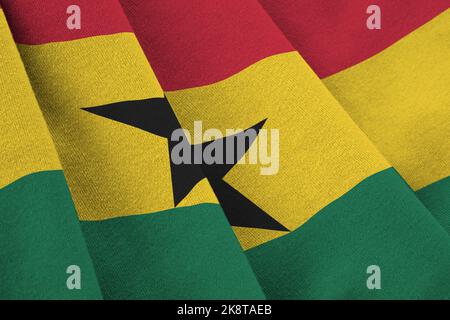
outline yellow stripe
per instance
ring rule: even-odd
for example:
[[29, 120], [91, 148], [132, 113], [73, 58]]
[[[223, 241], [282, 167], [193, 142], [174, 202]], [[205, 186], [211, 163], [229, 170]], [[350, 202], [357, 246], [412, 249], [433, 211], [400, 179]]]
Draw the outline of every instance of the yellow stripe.
[[8, 27], [2, 10], [0, 9], [0, 135], [0, 188], [12, 182], [25, 175], [40, 171], [61, 169], [56, 153], [43, 117], [32, 90]]
[[[149, 213], [173, 208], [173, 201], [167, 140], [127, 125], [88, 113], [79, 108], [97, 106], [120, 101], [162, 97], [163, 93], [134, 35], [130, 33], [122, 33], [113, 35], [93, 37], [73, 41], [38, 45], [19, 45], [20, 49], [31, 80], [55, 141], [80, 219], [85, 220], [97, 220], [128, 215]], [[210, 200], [209, 202], [217, 202], [214, 195], [207, 197], [199, 191], [190, 193], [183, 203], [190, 205]], [[202, 190], [206, 188], [203, 182], [195, 188]]]
[[[290, 230], [297, 228], [323, 207], [339, 197], [365, 178], [390, 166], [389, 165], [336, 101], [296, 51], [269, 57], [256, 63], [231, 77], [223, 81], [211, 85], [166, 93], [183, 127], [193, 130], [193, 121], [202, 120], [204, 129], [215, 128], [222, 130], [236, 128], [247, 128], [268, 117], [264, 129], [279, 129], [280, 151], [280, 165], [278, 175], [260, 175], [260, 166], [248, 164], [236, 166], [226, 175], [225, 180]], [[237, 233], [244, 248], [250, 248], [261, 243], [280, 236], [285, 233], [249, 228], [238, 228]]]
[[[74, 109], [111, 103], [120, 101], [145, 99], [151, 97], [163, 97], [163, 92], [140, 47], [133, 33], [120, 33], [119, 34], [107, 35], [41, 45], [27, 45], [19, 44], [18, 47], [39, 101], [45, 106], [51, 106], [57, 102], [59, 106], [64, 106], [64, 110]], [[55, 105], [52, 109], [57, 109]]]
[[233, 230], [236, 236], [239, 240], [243, 249], [246, 250], [251, 248], [257, 245], [262, 244], [275, 238], [280, 237], [289, 233], [290, 232], [267, 230], [263, 229], [259, 229], [240, 227], [232, 227]]
[[417, 190], [450, 175], [450, 9], [440, 15], [379, 54], [351, 68], [324, 79], [325, 84], [341, 103], [355, 121], [406, 180], [413, 189]]

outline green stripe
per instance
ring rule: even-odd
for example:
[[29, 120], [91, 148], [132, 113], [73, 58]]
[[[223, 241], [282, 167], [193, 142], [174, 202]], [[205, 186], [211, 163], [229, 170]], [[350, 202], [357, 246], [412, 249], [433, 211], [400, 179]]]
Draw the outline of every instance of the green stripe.
[[[450, 237], [436, 221], [393, 169], [388, 169], [366, 179], [346, 194], [323, 209], [298, 229], [287, 235], [247, 251], [248, 258], [268, 299], [311, 299], [316, 298], [323, 299], [346, 298], [350, 299], [433, 298], [450, 298]], [[369, 290], [366, 285], [368, 276], [367, 267], [371, 265], [378, 265], [381, 269], [381, 290]]]
[[450, 233], [450, 177], [447, 177], [428, 186], [416, 192], [418, 197], [431, 212], [443, 227]]
[[[76, 213], [62, 171], [47, 171], [33, 174], [24, 177], [5, 187], [0, 190], [0, 211], [1, 215], [0, 224], [0, 299], [92, 299], [101, 298], [100, 291], [81, 231]], [[66, 285], [66, 281], [69, 275], [65, 272], [70, 265], [78, 265], [81, 269], [81, 290], [69, 290]]]
[[178, 208], [156, 213], [124, 217], [101, 221], [83, 221], [82, 226], [105, 298], [110, 299], [264, 299], [263, 294], [240, 246], [219, 205], [211, 204], [204, 204], [195, 206]]

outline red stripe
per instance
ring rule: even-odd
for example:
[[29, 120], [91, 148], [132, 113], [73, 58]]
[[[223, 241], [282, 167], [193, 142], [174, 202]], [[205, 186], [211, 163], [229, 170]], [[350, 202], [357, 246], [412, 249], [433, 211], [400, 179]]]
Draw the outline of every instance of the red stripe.
[[[386, 0], [313, 0], [260, 0], [262, 5], [294, 46], [302, 55], [320, 77], [325, 77], [356, 64], [368, 58], [381, 51], [422, 25], [449, 7], [450, 0], [404, 0], [400, 1]], [[377, 4], [381, 10], [381, 30], [368, 30], [366, 26], [366, 20], [369, 15], [365, 11], [370, 4]]]
[[[2, 0], [3, 8], [16, 42], [24, 44], [40, 44], [61, 41], [65, 41], [100, 35], [112, 34], [122, 32], [130, 32], [132, 30], [122, 9], [118, 1], [114, 0], [47, 0], [43, 1], [29, 0]], [[66, 13], [68, 7], [73, 4], [79, 5], [81, 12], [81, 30], [69, 30], [66, 25], [67, 18], [71, 15]]]
[[174, 90], [209, 84], [222, 80], [236, 73], [257, 61], [271, 55], [294, 50], [257, 1], [227, 0], [190, 1], [186, 0], [156, 1], [140, 0], [121, 0], [122, 5], [137, 36], [164, 90]]

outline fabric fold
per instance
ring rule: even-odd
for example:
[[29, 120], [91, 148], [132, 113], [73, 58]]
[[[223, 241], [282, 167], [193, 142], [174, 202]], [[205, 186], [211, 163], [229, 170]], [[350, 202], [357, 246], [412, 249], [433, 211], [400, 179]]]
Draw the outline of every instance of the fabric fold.
[[[57, 153], [28, 79], [23, 65], [5, 19], [2, 9], [0, 8], [0, 145], [1, 152], [0, 161], [0, 252], [0, 267], [2, 271], [0, 277], [0, 299], [101, 299], [102, 295], [93, 266], [78, 220]], [[68, 286], [74, 265], [80, 272], [81, 289], [77, 290]]]
[[[272, 175], [261, 175], [259, 166], [247, 163], [231, 168], [223, 180], [290, 231], [284, 232], [267, 228], [233, 227], [268, 299], [349, 298], [449, 298], [447, 271], [450, 265], [449, 237], [400, 176], [334, 98], [295, 49], [288, 42], [257, 1], [208, 1], [177, 1], [168, 3], [120, 0], [126, 14], [158, 78], [165, 79], [162, 85], [167, 97], [183, 127], [192, 130], [196, 121], [202, 121], [204, 128], [216, 128], [223, 131], [229, 128], [246, 128], [266, 118], [263, 128], [279, 131], [279, 171]], [[367, 269], [376, 264], [386, 274], [386, 287], [379, 291], [370, 291], [366, 285]], [[193, 63], [209, 67], [196, 69], [187, 76], [184, 71]], [[245, 52], [246, 65], [236, 67], [240, 52]], [[412, 242], [419, 252], [413, 253], [410, 246]], [[240, 216], [248, 213], [235, 208]], [[253, 144], [248, 153], [258, 146]], [[410, 279], [427, 279], [422, 282]]]
[[[164, 103], [164, 94], [129, 25], [118, 1], [77, 1], [82, 17], [80, 31], [64, 29], [65, 12], [71, 1], [48, 1], [41, 3], [14, 0], [3, 3], [28, 74], [56, 145], [104, 297], [110, 299], [264, 299], [264, 295], [208, 182], [204, 179], [196, 180], [184, 194], [180, 201], [175, 201], [175, 190], [190, 177], [191, 171], [175, 172], [170, 160], [168, 137], [162, 135], [158, 128], [172, 120], [170, 106]], [[148, 112], [151, 116], [161, 115], [158, 121], [149, 120], [144, 128], [132, 126], [127, 119], [134, 114], [127, 108]], [[119, 113], [123, 118], [117, 119], [111, 115]], [[58, 19], [47, 19], [55, 14]], [[99, 109], [109, 111], [102, 115]], [[47, 28], [38, 27], [45, 23]]]

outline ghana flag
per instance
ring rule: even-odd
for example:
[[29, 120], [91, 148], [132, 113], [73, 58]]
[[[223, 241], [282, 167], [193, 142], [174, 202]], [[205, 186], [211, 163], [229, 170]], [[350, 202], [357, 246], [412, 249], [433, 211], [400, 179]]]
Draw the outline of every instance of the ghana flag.
[[[298, 50], [353, 119], [398, 171], [440, 223], [450, 232], [450, 59], [450, 2], [446, 0], [387, 1], [383, 0], [374, 2], [366, 0], [348, 1], [321, 1], [289, 0], [285, 1], [261, 0], [262, 5], [294, 46]], [[379, 6], [380, 29], [368, 30], [366, 22], [373, 11], [365, 12], [373, 3]]]
[[[73, 1], [52, 0], [37, 3], [26, 0], [3, 1], [4, 7], [32, 85], [56, 146], [66, 176], [103, 295], [105, 299], [163, 298], [194, 299], [218, 298], [260, 299], [264, 296], [253, 272], [207, 180], [199, 178], [194, 185], [185, 182], [185, 175], [196, 175], [195, 169], [185, 173], [183, 168], [171, 168], [166, 128], [172, 120], [170, 107], [165, 101], [163, 92], [132, 31], [118, 1], [77, 1], [83, 13], [80, 33], [65, 29], [66, 9]], [[145, 118], [137, 118], [140, 111], [149, 113]], [[115, 117], [123, 117], [123, 121], [113, 121]]]
[[[273, 299], [318, 298], [449, 298], [450, 265], [449, 236], [401, 177], [344, 110], [278, 28], [257, 1], [172, 1], [168, 2], [121, 0], [122, 5], [181, 125], [191, 131], [195, 121], [201, 120], [205, 127], [220, 128], [248, 128], [264, 120], [264, 128], [279, 130], [279, 172], [274, 175], [261, 175], [258, 167], [247, 164], [231, 168], [222, 178], [225, 182], [285, 228], [272, 225], [231, 224], [267, 297]], [[383, 289], [375, 292], [366, 289], [365, 270], [369, 265], [378, 265], [384, 272]], [[249, 210], [235, 207], [240, 215], [249, 215]], [[220, 193], [216, 191], [221, 204]]]
[[[16, 47], [6, 22], [4, 14], [0, 7], [0, 192], [0, 269], [0, 299], [99, 299], [101, 295], [97, 280], [60, 163], [44, 119], [38, 105]], [[68, 290], [66, 285], [67, 269], [74, 264], [81, 268], [84, 280], [82, 290]]]
[[[446, 231], [448, 156], [447, 92], [448, 62], [441, 61], [448, 51], [448, 19], [445, 2], [416, 2], [407, 9], [400, 3], [398, 17], [385, 25], [389, 34], [368, 35], [362, 43], [358, 20], [366, 27], [366, 1], [332, 5], [320, 0], [308, 6], [304, 1], [175, 0], [167, 1], [131, 0], [1, 0], [6, 19], [0, 15], [0, 108], [2, 117], [0, 170], [1, 253], [0, 298], [186, 299], [450, 299], [450, 236]], [[75, 265], [81, 269], [81, 288], [69, 289], [68, 270]], [[196, 161], [198, 151], [226, 157], [227, 163]], [[203, 128], [227, 133], [199, 137], [195, 135], [200, 120]], [[261, 165], [241, 161], [259, 154]], [[241, 149], [226, 148], [237, 140], [245, 141]], [[335, 23], [348, 36], [330, 33]], [[420, 100], [437, 104], [429, 110], [418, 104]], [[173, 156], [182, 147], [185, 163]], [[260, 145], [269, 146], [265, 156], [261, 156]], [[372, 283], [371, 271], [382, 277]], [[74, 14], [80, 26], [70, 26]], [[173, 134], [180, 131], [180, 141], [173, 141]], [[390, 8], [383, 17], [396, 16]], [[340, 11], [330, 22], [321, 21]], [[185, 135], [194, 132], [193, 142]]]

